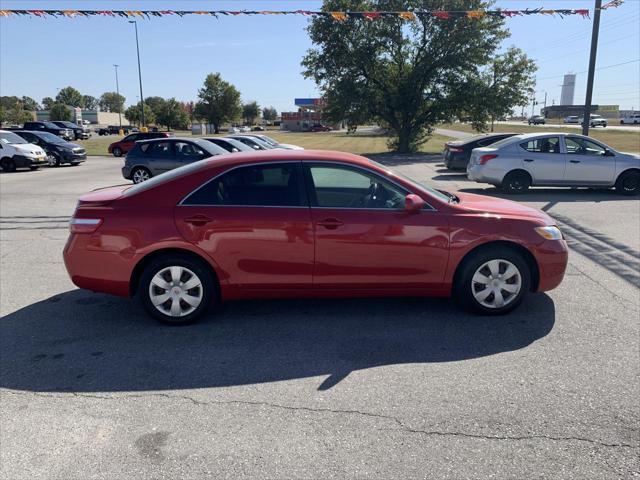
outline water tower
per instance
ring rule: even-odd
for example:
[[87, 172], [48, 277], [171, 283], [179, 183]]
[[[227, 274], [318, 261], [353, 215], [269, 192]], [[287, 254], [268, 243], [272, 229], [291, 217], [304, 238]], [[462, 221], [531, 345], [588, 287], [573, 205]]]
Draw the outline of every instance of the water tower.
[[572, 73], [564, 74], [564, 78], [561, 91], [560, 105], [574, 105], [574, 96], [575, 88], [576, 74]]

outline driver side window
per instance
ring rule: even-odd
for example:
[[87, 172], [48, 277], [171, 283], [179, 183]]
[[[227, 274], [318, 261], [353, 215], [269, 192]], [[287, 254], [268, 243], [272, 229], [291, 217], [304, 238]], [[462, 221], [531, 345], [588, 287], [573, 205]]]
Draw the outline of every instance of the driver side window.
[[604, 147], [600, 146], [600, 145], [585, 139], [577, 137], [565, 137], [565, 141], [567, 152], [567, 154], [587, 155], [604, 156], [606, 152]]
[[369, 172], [341, 166], [324, 166], [317, 165], [309, 167], [313, 190], [314, 203], [316, 207], [335, 208], [392, 209], [403, 209], [406, 193], [404, 190], [379, 176]]

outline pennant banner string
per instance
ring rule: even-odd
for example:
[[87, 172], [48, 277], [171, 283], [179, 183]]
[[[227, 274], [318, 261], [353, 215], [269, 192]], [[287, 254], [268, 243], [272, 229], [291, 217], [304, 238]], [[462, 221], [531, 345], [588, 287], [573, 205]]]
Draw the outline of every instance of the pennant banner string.
[[[341, 22], [351, 19], [363, 19], [369, 21], [390, 18], [397, 18], [408, 21], [414, 21], [420, 18], [432, 17], [444, 20], [463, 18], [476, 19], [481, 19], [488, 16], [493, 17], [510, 18], [519, 16], [540, 15], [557, 15], [561, 17], [573, 15], [589, 18], [590, 10], [586, 9], [549, 9], [537, 8], [531, 9], [509, 10], [505, 9], [489, 10], [471, 10], [467, 11], [455, 10], [372, 11], [322, 11], [300, 10], [272, 11], [254, 11], [244, 10], [238, 11], [224, 10], [202, 11], [167, 10], [92, 10], [8, 9], [0, 10], [0, 17], [23, 16], [30, 16], [42, 18], [53, 17], [64, 17], [68, 18], [97, 16], [148, 19], [176, 15], [180, 17], [190, 15], [211, 16], [217, 18], [221, 16], [291, 15], [328, 18]], [[612, 0], [601, 6], [601, 10], [605, 10], [618, 7], [623, 4], [623, 0]]]

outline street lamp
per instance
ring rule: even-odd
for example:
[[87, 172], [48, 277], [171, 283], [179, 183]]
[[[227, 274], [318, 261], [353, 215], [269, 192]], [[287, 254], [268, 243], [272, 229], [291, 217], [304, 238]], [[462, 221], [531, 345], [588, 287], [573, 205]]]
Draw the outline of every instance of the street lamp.
[[[117, 98], [119, 102], [119, 95], [120, 97], [119, 91], [118, 70], [119, 65], [115, 64], [113, 64], [114, 68], [115, 68], [116, 88], [117, 93], [118, 97]], [[122, 105], [118, 104], [119, 122], [119, 130], [122, 130], [121, 111], [121, 106]]]
[[133, 20], [129, 20], [129, 23], [134, 24], [135, 27], [136, 41], [137, 56], [139, 76], [140, 97], [141, 113], [141, 118], [142, 128], [144, 129], [145, 125], [144, 102], [143, 92], [142, 87], [142, 82], [140, 61], [139, 42], [138, 38], [137, 21]]

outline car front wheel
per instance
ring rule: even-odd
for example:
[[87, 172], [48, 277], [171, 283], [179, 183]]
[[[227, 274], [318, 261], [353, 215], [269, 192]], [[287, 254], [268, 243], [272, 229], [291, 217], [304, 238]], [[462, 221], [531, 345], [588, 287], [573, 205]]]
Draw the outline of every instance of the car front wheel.
[[640, 194], [640, 172], [636, 171], [631, 171], [622, 174], [618, 179], [615, 186], [616, 190], [621, 194], [631, 196]]
[[519, 305], [530, 288], [531, 276], [530, 270], [526, 262], [521, 255], [514, 250], [507, 248], [489, 247], [481, 250], [471, 256], [461, 267], [460, 272], [456, 275], [455, 292], [456, 298], [464, 308], [475, 313], [487, 315], [495, 315], [504, 314], [514, 309]]
[[131, 177], [134, 183], [137, 184], [141, 183], [150, 179], [152, 175], [151, 174], [149, 170], [143, 167], [136, 167], [132, 172]]
[[204, 263], [186, 255], [175, 254], [165, 258], [160, 258], [153, 261], [146, 267], [142, 275], [139, 287], [139, 293], [146, 311], [155, 318], [164, 323], [172, 325], [186, 325], [194, 322], [208, 310], [216, 296], [215, 283], [209, 270]]
[[116, 157], [121, 157], [123, 153], [122, 154], [122, 150], [118, 147], [115, 147], [113, 150], [113, 155]]

